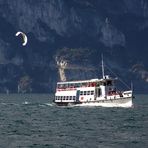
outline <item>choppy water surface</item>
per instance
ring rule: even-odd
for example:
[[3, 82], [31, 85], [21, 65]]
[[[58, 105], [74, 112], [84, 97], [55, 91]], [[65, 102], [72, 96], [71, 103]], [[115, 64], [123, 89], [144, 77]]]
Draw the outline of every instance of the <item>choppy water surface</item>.
[[134, 101], [134, 108], [114, 108], [92, 107], [58, 107], [52, 104], [52, 97], [48, 95], [41, 94], [19, 95], [11, 94], [13, 95], [0, 95], [0, 148], [13, 148], [17, 147], [22, 148], [75, 148], [139, 148], [148, 148], [148, 95], [137, 95]]

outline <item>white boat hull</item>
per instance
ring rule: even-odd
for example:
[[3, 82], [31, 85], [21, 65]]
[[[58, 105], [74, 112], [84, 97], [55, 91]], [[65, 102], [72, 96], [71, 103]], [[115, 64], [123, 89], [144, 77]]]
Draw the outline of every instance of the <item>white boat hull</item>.
[[132, 107], [133, 106], [132, 99], [133, 98], [121, 98], [123, 99], [118, 99], [114, 100], [116, 99], [112, 100], [104, 100], [93, 102], [85, 102], [81, 104], [76, 105], [79, 106], [94, 106], [109, 107]]
[[73, 103], [71, 102], [67, 103], [69, 102], [64, 102], [56, 103], [57, 105], [64, 106], [91, 106], [89, 107], [94, 106], [109, 107], [126, 107], [128, 108], [133, 106], [132, 99], [132, 97], [121, 97], [123, 98], [113, 99], [109, 99], [96, 101], [82, 102], [73, 102]]

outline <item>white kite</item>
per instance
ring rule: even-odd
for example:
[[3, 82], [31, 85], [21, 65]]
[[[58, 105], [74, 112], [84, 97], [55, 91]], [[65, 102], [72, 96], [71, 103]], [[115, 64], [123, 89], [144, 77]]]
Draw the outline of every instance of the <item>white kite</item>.
[[27, 38], [26, 34], [20, 31], [16, 33], [15, 36], [17, 36], [21, 35], [23, 40], [22, 46], [23, 45], [24, 47], [27, 43]]

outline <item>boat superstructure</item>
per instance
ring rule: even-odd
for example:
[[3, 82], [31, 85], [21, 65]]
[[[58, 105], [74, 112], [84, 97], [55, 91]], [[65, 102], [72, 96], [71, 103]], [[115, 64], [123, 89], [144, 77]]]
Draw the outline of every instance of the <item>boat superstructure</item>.
[[58, 82], [57, 84], [55, 96], [54, 101], [57, 105], [70, 105], [68, 104], [79, 105], [97, 106], [112, 107], [131, 107], [133, 103], [132, 104], [133, 94], [132, 88], [126, 91], [118, 91], [118, 89], [116, 87], [115, 82], [119, 79], [112, 78], [108, 75], [104, 75], [104, 71], [103, 60], [102, 63], [102, 78], [100, 79], [94, 79], [78, 81], [74, 81]]

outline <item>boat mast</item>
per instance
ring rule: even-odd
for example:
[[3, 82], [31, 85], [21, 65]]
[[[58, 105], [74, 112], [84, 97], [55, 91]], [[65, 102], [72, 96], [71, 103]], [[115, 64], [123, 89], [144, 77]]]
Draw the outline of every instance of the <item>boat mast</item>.
[[131, 89], [133, 92], [133, 83], [131, 81]]
[[104, 73], [104, 65], [103, 58], [103, 54], [101, 55], [102, 57], [102, 74], [103, 80], [105, 76]]

